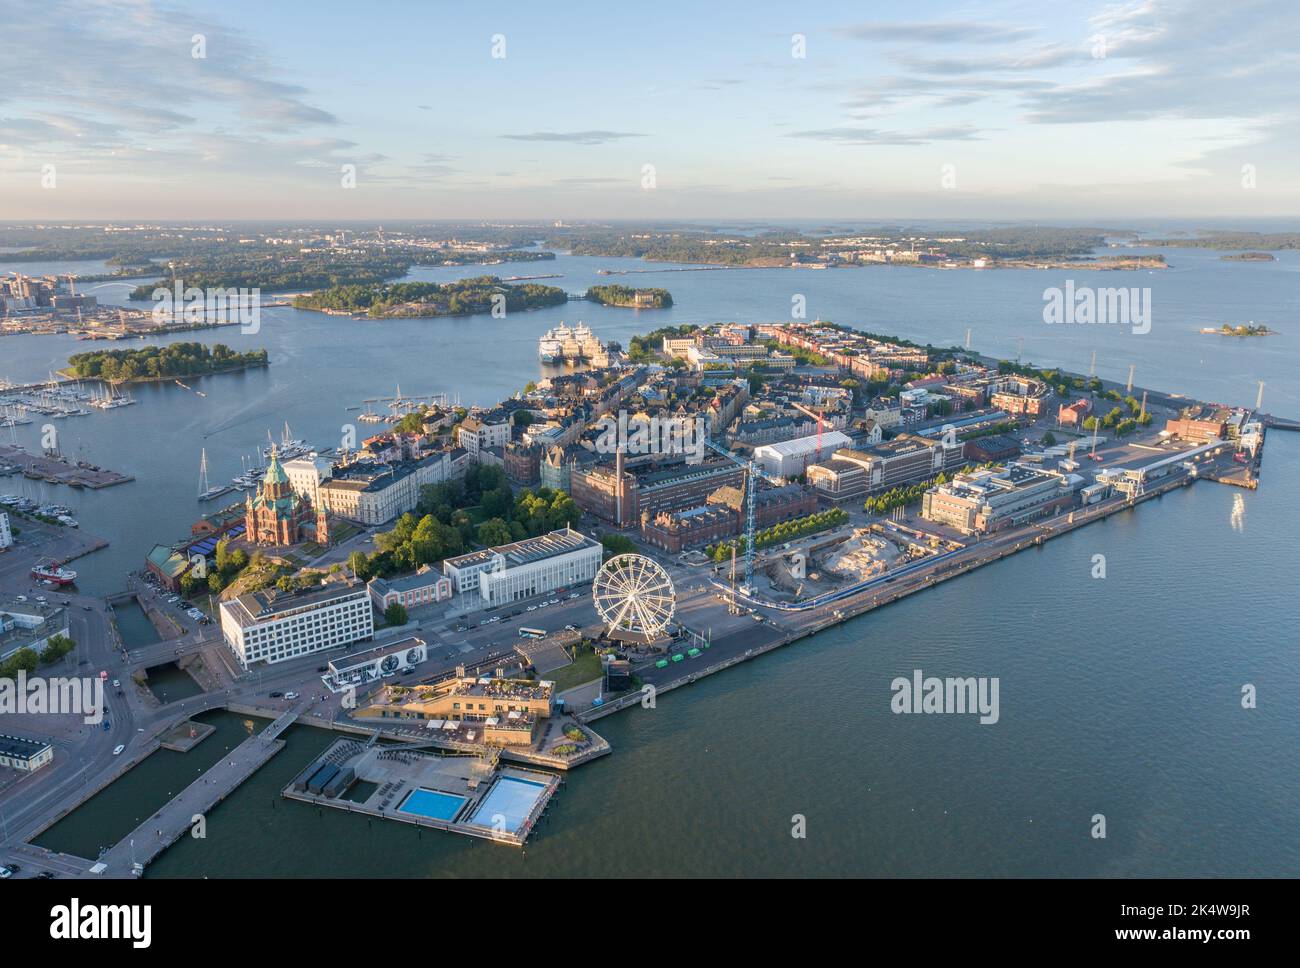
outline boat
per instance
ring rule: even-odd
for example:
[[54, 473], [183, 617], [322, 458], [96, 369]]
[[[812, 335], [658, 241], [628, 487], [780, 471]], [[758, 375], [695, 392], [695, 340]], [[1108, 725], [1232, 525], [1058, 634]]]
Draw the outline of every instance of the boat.
[[52, 561], [46, 565], [38, 564], [31, 569], [31, 577], [36, 580], [49, 582], [62, 586], [73, 584], [78, 576], [76, 572], [62, 567]]
[[209, 486], [206, 457], [206, 450], [202, 449], [201, 454], [200, 475], [198, 495], [198, 500], [205, 501], [214, 499], [235, 489], [230, 485]]

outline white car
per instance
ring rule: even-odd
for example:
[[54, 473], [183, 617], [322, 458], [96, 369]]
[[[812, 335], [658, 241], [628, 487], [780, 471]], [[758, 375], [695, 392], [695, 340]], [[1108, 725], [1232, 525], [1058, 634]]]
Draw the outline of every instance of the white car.
[[126, 746], [122, 745], [118, 745], [112, 750], [112, 755], [117, 756], [124, 752]]
[[534, 605], [530, 605], [526, 607], [528, 612], [536, 611], [538, 607], [538, 606]]
[[116, 679], [115, 678], [112, 682], [113, 687], [116, 688], [120, 687], [120, 680]]
[[295, 692], [286, 692], [284, 696], [285, 700], [295, 700], [299, 698], [299, 694]]
[[10, 868], [4, 866], [0, 866], [0, 879], [7, 879], [12, 876], [12, 872]]

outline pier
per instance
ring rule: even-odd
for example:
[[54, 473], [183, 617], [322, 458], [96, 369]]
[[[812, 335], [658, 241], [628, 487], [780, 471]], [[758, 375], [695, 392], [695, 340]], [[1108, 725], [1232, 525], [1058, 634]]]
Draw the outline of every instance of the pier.
[[126, 475], [84, 462], [73, 463], [60, 456], [32, 455], [22, 448], [14, 445], [0, 445], [0, 463], [12, 464], [27, 478], [57, 484], [64, 484], [74, 488], [99, 489], [129, 482], [135, 479], [133, 475]]
[[147, 865], [166, 849], [190, 831], [197, 815], [204, 815], [227, 797], [283, 748], [285, 743], [277, 737], [307, 708], [307, 700], [282, 715], [258, 734], [247, 739], [121, 841], [103, 853], [97, 861], [85, 861], [84, 871], [108, 877], [139, 876]]

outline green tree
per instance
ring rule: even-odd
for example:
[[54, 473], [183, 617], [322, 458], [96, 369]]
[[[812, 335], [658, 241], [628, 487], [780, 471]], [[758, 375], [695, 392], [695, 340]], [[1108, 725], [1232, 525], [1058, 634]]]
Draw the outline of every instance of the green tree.
[[408, 614], [405, 606], [398, 602], [393, 602], [386, 607], [384, 614], [385, 621], [388, 625], [395, 626], [401, 626], [407, 624], [408, 620]]

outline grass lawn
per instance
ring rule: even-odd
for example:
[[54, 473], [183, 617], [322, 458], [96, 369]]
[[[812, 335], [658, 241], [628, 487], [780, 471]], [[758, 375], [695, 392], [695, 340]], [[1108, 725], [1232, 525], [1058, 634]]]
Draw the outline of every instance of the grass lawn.
[[579, 656], [576, 662], [545, 674], [544, 678], [554, 683], [554, 694], [558, 694], [568, 689], [595, 680], [601, 676], [601, 658], [593, 652], [587, 652]]

